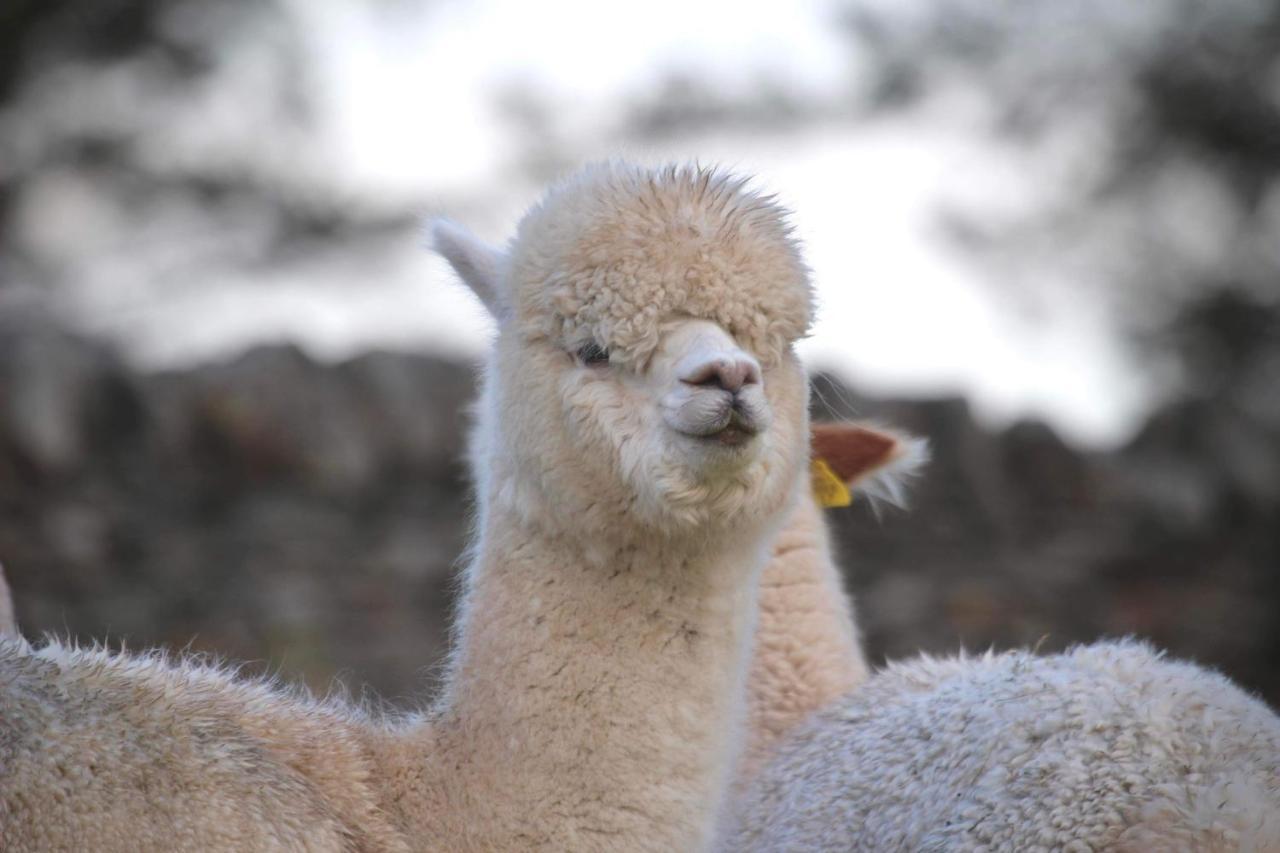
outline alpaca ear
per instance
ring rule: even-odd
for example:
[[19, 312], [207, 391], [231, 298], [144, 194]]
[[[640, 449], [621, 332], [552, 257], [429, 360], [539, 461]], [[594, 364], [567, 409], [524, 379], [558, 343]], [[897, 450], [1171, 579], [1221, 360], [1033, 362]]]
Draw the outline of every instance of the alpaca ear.
[[482, 241], [465, 229], [444, 219], [437, 219], [429, 224], [430, 247], [444, 258], [463, 282], [474, 292], [495, 319], [501, 321], [510, 308], [502, 283], [501, 270], [505, 255], [501, 250]]
[[849, 487], [856, 487], [874, 500], [881, 500], [900, 506], [905, 504], [905, 481], [918, 473], [928, 459], [928, 447], [926, 441], [888, 430], [859, 423], [838, 422], [812, 424], [811, 445], [813, 459], [825, 462], [832, 472]]

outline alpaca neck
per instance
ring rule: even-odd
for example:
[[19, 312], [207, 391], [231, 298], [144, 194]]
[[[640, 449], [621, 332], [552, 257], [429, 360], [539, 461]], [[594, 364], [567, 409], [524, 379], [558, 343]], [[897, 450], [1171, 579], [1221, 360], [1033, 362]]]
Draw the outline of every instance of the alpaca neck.
[[754, 541], [740, 533], [709, 545], [704, 535], [678, 544], [645, 535], [610, 547], [579, 532], [556, 535], [530, 531], [514, 519], [489, 513], [466, 584], [451, 675], [433, 729], [427, 775], [437, 774], [444, 809], [431, 820], [458, 822], [441, 830], [483, 849], [634, 849], [693, 850], [706, 845], [720, 809], [736, 754], [734, 745], [744, 706], [744, 683], [756, 603], [756, 579], [767, 550], [767, 530]]
[[748, 740], [738, 777], [743, 784], [766, 762], [778, 740], [809, 715], [865, 681], [869, 671], [859, 641], [850, 599], [845, 591], [821, 507], [807, 493], [803, 495], [773, 543], [771, 556], [762, 574], [759, 596], [759, 616], [748, 684]]

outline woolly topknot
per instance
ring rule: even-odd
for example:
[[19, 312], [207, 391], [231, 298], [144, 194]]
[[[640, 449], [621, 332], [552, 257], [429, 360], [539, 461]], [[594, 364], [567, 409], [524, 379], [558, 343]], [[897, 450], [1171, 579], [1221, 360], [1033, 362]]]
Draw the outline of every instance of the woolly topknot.
[[674, 166], [653, 170], [615, 161], [588, 167], [557, 185], [522, 220], [513, 247], [510, 272], [520, 328], [571, 349], [592, 341], [609, 348], [618, 360], [643, 362], [656, 346], [665, 320], [694, 317], [718, 323], [765, 363], [775, 363], [792, 342], [807, 332], [812, 316], [812, 290], [784, 209], [774, 199], [750, 190], [747, 180], [707, 168]]

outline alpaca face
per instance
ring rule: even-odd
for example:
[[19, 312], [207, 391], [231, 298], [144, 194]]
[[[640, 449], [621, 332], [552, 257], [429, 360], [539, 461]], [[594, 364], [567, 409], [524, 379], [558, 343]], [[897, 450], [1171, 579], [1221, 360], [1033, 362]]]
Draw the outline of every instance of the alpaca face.
[[570, 347], [543, 339], [530, 340], [508, 328], [500, 332], [481, 405], [477, 449], [493, 462], [489, 494], [519, 514], [553, 516], [558, 524], [589, 530], [596, 536], [610, 529], [674, 533], [730, 528], [776, 512], [790, 498], [799, 469], [807, 457], [807, 383], [797, 359], [788, 352], [768, 367], [719, 326], [705, 320], [677, 319], [667, 324], [651, 357], [641, 366], [612, 360], [601, 347]]
[[[552, 517], [562, 526], [603, 531], [712, 535], [775, 514], [792, 495], [807, 452], [807, 383], [791, 346], [809, 327], [811, 291], [779, 208], [746, 191], [741, 183], [702, 172], [607, 166], [590, 171], [556, 189], [524, 219], [509, 254], [480, 249], [448, 227], [436, 231], [437, 246], [484, 299], [499, 321], [499, 332], [486, 380], [475, 452], [489, 461], [480, 483], [490, 497], [527, 516]], [[482, 282], [470, 280], [483, 268], [494, 272]]]

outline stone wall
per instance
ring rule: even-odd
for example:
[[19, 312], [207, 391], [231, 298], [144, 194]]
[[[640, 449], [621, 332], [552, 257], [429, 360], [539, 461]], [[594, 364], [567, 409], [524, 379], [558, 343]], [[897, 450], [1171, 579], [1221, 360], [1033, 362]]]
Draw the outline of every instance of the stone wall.
[[[421, 356], [373, 353], [337, 365], [320, 364], [289, 347], [258, 348], [228, 363], [176, 373], [145, 374], [129, 369], [108, 349], [29, 316], [0, 322], [0, 549], [25, 631], [214, 652], [325, 690], [337, 683], [403, 702], [427, 697], [444, 654], [455, 562], [463, 547], [469, 498], [460, 455], [472, 380], [469, 367]], [[915, 488], [911, 512], [856, 505], [831, 516], [873, 658], [1028, 644], [1050, 649], [1102, 636], [1133, 634], [1223, 670], [1275, 703], [1280, 702], [1280, 405], [1270, 397], [1241, 406], [1206, 400], [1180, 403], [1159, 413], [1131, 445], [1112, 455], [1075, 453], [1042, 424], [1026, 423], [996, 434], [978, 427], [962, 400], [872, 401], [818, 376], [825, 416], [855, 414], [902, 426], [930, 440], [935, 458]]]

